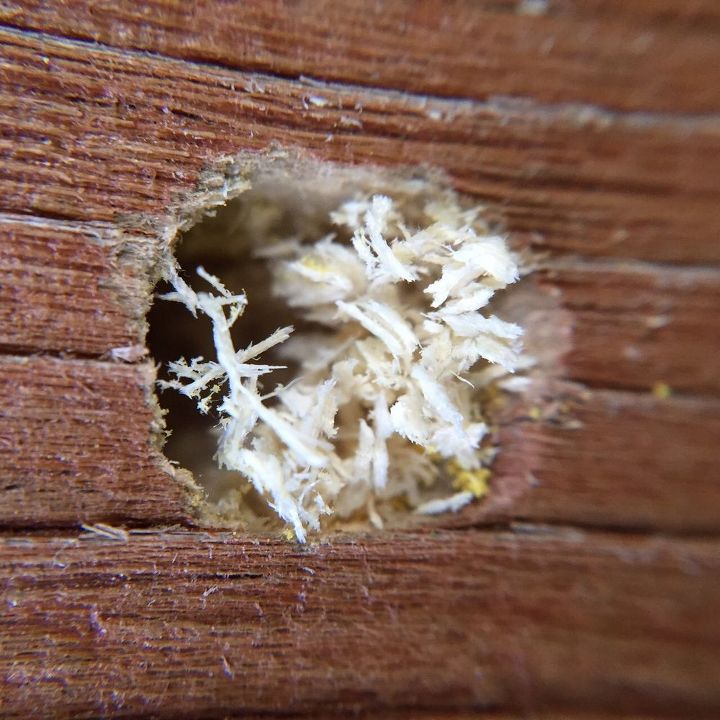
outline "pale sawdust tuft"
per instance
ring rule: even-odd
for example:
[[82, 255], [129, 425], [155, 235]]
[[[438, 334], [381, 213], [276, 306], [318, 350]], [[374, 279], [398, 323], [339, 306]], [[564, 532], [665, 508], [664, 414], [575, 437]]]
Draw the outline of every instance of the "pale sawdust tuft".
[[[209, 289], [198, 293], [182, 278], [176, 263], [165, 274], [174, 290], [162, 297], [182, 303], [194, 315], [203, 314], [211, 320], [216, 359], [179, 360], [170, 364], [171, 380], [159, 383], [196, 400], [199, 412], [215, 410], [221, 419], [216, 460], [221, 468], [241, 472], [301, 542], [310, 530], [319, 531], [323, 517], [349, 518], [364, 514], [375, 526], [382, 526], [382, 507], [398, 502], [421, 514], [455, 511], [486, 493], [493, 450], [482, 446], [488, 431], [477, 391], [521, 367], [521, 327], [484, 312], [494, 295], [519, 279], [518, 263], [502, 236], [490, 233], [473, 210], [463, 210], [450, 190], [412, 212], [412, 221], [404, 215], [402, 201], [377, 193], [343, 202], [329, 217], [338, 232], [313, 240], [291, 236], [257, 249], [272, 269], [274, 291], [318, 330], [297, 332], [289, 325], [241, 349], [234, 346], [230, 329], [253, 309], [253, 298], [230, 290], [201, 267], [196, 270]], [[270, 350], [300, 367], [295, 380], [266, 392], [262, 388], [281, 365], [262, 362], [261, 356]], [[428, 500], [425, 490], [438, 482], [440, 465], [453, 480], [456, 491]], [[243, 503], [241, 491], [224, 502]]]

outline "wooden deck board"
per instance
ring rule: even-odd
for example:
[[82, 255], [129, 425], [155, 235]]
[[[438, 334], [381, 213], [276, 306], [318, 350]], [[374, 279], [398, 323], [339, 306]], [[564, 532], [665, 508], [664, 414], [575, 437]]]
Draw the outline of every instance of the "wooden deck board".
[[[493, 718], [716, 717], [720, 711], [718, 606], [720, 602], [719, 377], [720, 96], [718, 90], [720, 6], [712, 0], [584, 0], [383, 3], [202, 0], [198, 3], [7, 0], [0, 9], [0, 566], [0, 714], [4, 717], [209, 717], [243, 716]], [[461, 513], [433, 520], [425, 530], [330, 536], [302, 547], [274, 538], [205, 532], [192, 524], [194, 501], [153, 444], [156, 419], [147, 401], [154, 373], [143, 346], [143, 320], [158, 250], [156, 229], [222, 157], [281, 146], [327, 161], [361, 165], [432, 167], [479, 201], [516, 247], [547, 254], [533, 280], [570, 330], [566, 351], [531, 395], [506, 406], [490, 496]], [[132, 530], [126, 542], [78, 532], [80, 523], [108, 522]], [[673, 388], [668, 399], [651, 394], [658, 381]]]
[[151, 445], [151, 433], [155, 418], [145, 400], [146, 389], [153, 375], [149, 365], [129, 366], [119, 363], [104, 363], [43, 357], [3, 357], [0, 361], [0, 524], [21, 527], [72, 525], [91, 520], [126, 521], [131, 523], [172, 522], [184, 518], [189, 496], [161, 467], [165, 463]]
[[639, 267], [585, 263], [570, 263], [564, 268], [550, 270], [540, 281], [559, 296], [561, 306], [569, 311], [573, 326], [572, 345], [565, 359], [567, 378], [596, 387], [609, 387], [617, 389], [650, 390], [658, 383], [666, 383], [676, 393], [694, 395], [717, 395], [720, 390], [720, 374], [716, 363], [709, 360], [720, 356], [720, 274], [702, 269], [692, 270], [646, 265]]
[[716, 264], [719, 260], [720, 204], [715, 169], [720, 157], [720, 119], [620, 117], [587, 108], [551, 108], [519, 100], [482, 104], [412, 97], [392, 92], [340, 86], [318, 88], [284, 80], [128, 52], [102, 49], [3, 30], [0, 34], [4, 84], [0, 99], [4, 106], [0, 206], [4, 211], [74, 220], [111, 222], [134, 213], [163, 214], [180, 196], [196, 187], [200, 171], [220, 155], [265, 150], [273, 145], [300, 148], [317, 158], [353, 164], [428, 165], [444, 170], [458, 189], [480, 197], [488, 206], [488, 214], [523, 243], [544, 250], [600, 257], [632, 258], [683, 264]]
[[145, 352], [142, 330], [146, 310], [150, 299], [144, 277], [152, 268], [150, 242], [146, 247], [151, 257], [143, 257], [142, 252], [129, 253], [123, 258], [123, 250], [128, 244], [116, 228], [108, 224], [80, 224], [15, 215], [0, 217], [0, 352], [11, 354], [43, 353], [88, 356], [109, 356], [113, 349], [129, 360], [140, 358]]
[[0, 19], [16, 26], [211, 63], [290, 76], [309, 75], [319, 79], [478, 100], [498, 96], [529, 96], [544, 102], [583, 102], [628, 110], [708, 113], [718, 111], [714, 68], [720, 60], [720, 51], [713, 35], [720, 26], [720, 13], [712, 0], [681, 3], [670, 1], [591, 2], [498, 0], [405, 3], [400, 0], [362, 6], [352, 0], [224, 2], [209, 0], [189, 5], [150, 0], [139, 5], [131, 0], [74, 3], [70, 14], [59, 4], [29, 0], [4, 2]]
[[456, 708], [506, 706], [531, 714], [550, 705], [581, 703], [586, 710], [610, 706], [616, 711], [655, 708], [659, 713], [699, 716], [720, 710], [716, 687], [720, 552], [716, 542], [620, 537], [541, 529], [535, 533], [438, 532], [360, 540], [338, 538], [314, 547], [193, 533], [133, 535], [127, 543], [72, 537], [4, 537], [0, 539], [0, 588], [4, 610], [0, 618], [5, 650], [0, 656], [4, 709], [13, 717], [33, 712], [40, 704], [65, 717], [144, 714], [159, 717], [224, 717], [227, 713], [373, 711], [393, 706], [422, 708], [443, 702]]
[[[438, 524], [463, 525], [523, 519], [610, 527], [689, 532], [720, 532], [720, 494], [716, 485], [717, 439], [720, 429], [720, 400], [687, 398], [658, 399], [648, 395], [602, 391], [585, 393], [570, 385], [563, 393], [556, 389], [540, 402], [547, 402], [546, 418], [532, 421], [527, 404], [514, 408], [502, 431], [493, 492], [488, 500], [468, 508], [465, 513], [440, 519]], [[96, 521], [125, 522], [135, 525], [153, 522], [192, 522], [190, 508], [193, 499], [178, 479], [173, 478], [152, 443], [154, 417], [144, 396], [154, 374], [147, 363], [132, 365], [116, 362], [8, 356], [0, 358], [0, 471], [1, 484], [0, 527], [64, 526]]]

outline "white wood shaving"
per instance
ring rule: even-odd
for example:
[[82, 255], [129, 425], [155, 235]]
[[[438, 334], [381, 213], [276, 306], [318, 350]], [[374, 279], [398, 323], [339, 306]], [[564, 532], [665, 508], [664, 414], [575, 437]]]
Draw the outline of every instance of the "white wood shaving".
[[[175, 289], [164, 298], [183, 303], [192, 314], [202, 313], [212, 321], [216, 360], [179, 360], [168, 365], [174, 380], [159, 383], [195, 399], [204, 414], [213, 406], [221, 417], [217, 461], [220, 467], [241, 472], [303, 542], [309, 529], [319, 530], [322, 516], [334, 513], [344, 518], [361, 513], [380, 526], [375, 502], [400, 497], [420, 513], [456, 511], [475, 497], [467, 491], [422, 503], [417, 488], [433, 483], [433, 456], [456, 462], [469, 471], [481, 468], [479, 445], [487, 432], [472, 384], [463, 375], [496, 364], [502, 374], [519, 368], [522, 328], [481, 311], [495, 294], [519, 278], [517, 263], [502, 237], [477, 230], [476, 211], [463, 211], [451, 195], [425, 207], [426, 226], [410, 229], [392, 198], [376, 195], [347, 202], [330, 215], [333, 223], [351, 233], [351, 245], [326, 236], [313, 244], [290, 242], [262, 249], [275, 280], [273, 292], [329, 331], [322, 342], [287, 326], [245, 349], [234, 347], [230, 332], [253, 299], [227, 290], [219, 280], [198, 267], [198, 273], [212, 289], [196, 293], [172, 267], [166, 277]], [[278, 366], [260, 362], [259, 356], [282, 343], [285, 356], [301, 359], [300, 375], [291, 385], [262, 397], [257, 379], [271, 374]]]

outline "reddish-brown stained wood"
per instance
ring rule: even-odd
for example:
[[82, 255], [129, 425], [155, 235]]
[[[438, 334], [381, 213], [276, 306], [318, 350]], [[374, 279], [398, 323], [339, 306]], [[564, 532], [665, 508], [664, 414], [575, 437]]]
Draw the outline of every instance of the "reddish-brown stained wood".
[[720, 375], [717, 362], [711, 360], [720, 356], [720, 273], [703, 269], [693, 270], [652, 266], [616, 266], [571, 263], [566, 267], [545, 273], [541, 282], [559, 296], [561, 305], [570, 311], [573, 325], [572, 347], [566, 358], [566, 377], [594, 386], [649, 390], [658, 382], [667, 383], [675, 392], [717, 395], [720, 391]]
[[[530, 419], [528, 406], [514, 409], [503, 431], [491, 497], [459, 516], [442, 517], [439, 524], [462, 525], [518, 519], [659, 530], [718, 531], [720, 496], [716, 483], [717, 438], [720, 434], [720, 401], [677, 398], [666, 400], [607, 391], [590, 393], [581, 398], [573, 387], [561, 392], [556, 388], [537, 400], [545, 416], [540, 422]], [[191, 521], [192, 495], [164, 469], [151, 444], [152, 414], [145, 400], [153, 377], [148, 366], [73, 360], [0, 357], [0, 493], [0, 526], [29, 526], [76, 525], [80, 522], [123, 521], [132, 523]]]
[[715, 542], [623, 537], [526, 528], [524, 533], [444, 532], [387, 536], [383, 539], [335, 540], [307, 549], [285, 543], [198, 534], [154, 534], [131, 537], [128, 543], [69, 537], [5, 537], [0, 545], [0, 586], [2, 594], [0, 673], [5, 716], [19, 717], [44, 707], [47, 716], [150, 715], [157, 717], [216, 717], [245, 712], [350, 712], [354, 707], [378, 713], [385, 707], [514, 707], [526, 714], [553, 704], [582, 703], [584, 708], [611, 707], [617, 711], [645, 708], [686, 717], [719, 712], [716, 666], [720, 629], [720, 546]]
[[[185, 716], [274, 715], [459, 718], [487, 708], [516, 716], [569, 717], [641, 713], [680, 717], [718, 716], [720, 573], [718, 465], [718, 273], [720, 228], [719, 5], [711, 0], [468, 1], [367, 4], [270, 0], [195, 3], [13, 0], [0, 8], [0, 211], [0, 417], [0, 714], [9, 717]], [[331, 537], [304, 548], [271, 539], [206, 534], [190, 527], [193, 501], [153, 446], [154, 417], [147, 402], [153, 375], [139, 345], [156, 251], [156, 223], [197, 187], [201, 171], [225, 156], [278, 145], [331, 161], [399, 166], [426, 164], [445, 171], [455, 187], [480, 199], [517, 246], [551, 251], [535, 281], [549, 293], [559, 322], [574, 329], [566, 354], [549, 365], [529, 396], [505, 406], [491, 495], [459, 515], [437, 518], [426, 531]], [[115, 543], [74, 533], [82, 521], [157, 527]], [[646, 391], [661, 380], [676, 394], [663, 401]], [[157, 530], [175, 522], [189, 527], [174, 534]]]
[[[566, 397], [571, 410], [567, 415], [582, 425], [575, 430], [553, 425], [552, 418], [541, 424], [527, 419], [524, 425], [508, 426], [502, 437], [503, 451], [497, 461], [495, 472], [504, 482], [510, 501], [504, 503], [503, 492], [490, 497], [486, 513], [498, 505], [515, 518], [524, 517], [587, 525], [687, 531], [717, 532], [719, 528], [720, 498], [717, 439], [720, 435], [720, 401], [691, 398], [658, 399], [650, 395], [603, 391], [587, 394], [584, 401], [574, 403], [571, 393]], [[515, 485], [514, 476], [525, 481]]]
[[5, 140], [0, 141], [2, 206], [6, 211], [63, 217], [69, 220], [112, 221], [128, 213], [163, 213], [179, 193], [195, 188], [200, 170], [220, 154], [268, 148], [273, 143], [305, 149], [319, 158], [351, 163], [428, 164], [446, 170], [457, 187], [486, 200], [492, 215], [523, 241], [545, 249], [608, 257], [631, 257], [679, 263], [717, 263], [720, 259], [720, 197], [715, 169], [720, 158], [720, 121], [615, 116], [584, 108], [547, 108], [517, 101], [484, 105], [414, 98], [394, 93], [338, 87], [321, 88], [143, 55], [92, 48], [92, 63], [87, 62], [89, 48], [84, 44], [38, 38], [3, 30], [1, 51]]
[[145, 399], [145, 392], [153, 376], [148, 365], [132, 366], [76, 360], [59, 360], [48, 358], [0, 358], [0, 523], [5, 526], [26, 527], [78, 524], [87, 520], [129, 521], [133, 523], [172, 522], [184, 516], [189, 498], [185, 490], [160, 467], [160, 458], [151, 445], [152, 413]]
[[73, 224], [19, 216], [0, 216], [0, 351], [11, 353], [40, 352], [103, 355], [116, 348], [127, 357], [136, 359], [144, 353], [138, 330], [148, 298], [139, 291], [137, 279], [141, 275], [140, 258], [135, 259], [132, 272], [124, 272], [123, 263], [118, 261], [119, 240], [117, 230], [109, 226]]
[[[72, 224], [68, 222], [9, 216], [0, 219], [0, 348], [9, 353], [45, 352], [107, 357], [114, 350], [126, 359], [137, 360], [145, 353], [143, 312], [150, 302], [147, 276], [155, 271], [151, 238], [133, 240], [133, 252], [120, 262], [121, 250], [130, 243], [113, 226]], [[669, 384], [675, 391], [692, 394], [718, 393], [720, 378], [708, 357], [720, 356], [720, 321], [714, 309], [720, 305], [720, 272], [706, 271], [568, 263], [540, 274], [540, 285], [559, 298], [560, 305], [570, 310], [573, 335], [564, 377], [598, 386], [649, 390], [657, 381]]]
[[326, 80], [450, 96], [480, 99], [502, 95], [523, 95], [554, 102], [585, 102], [623, 109], [705, 113], [718, 111], [715, 71], [720, 55], [715, 33], [720, 29], [720, 14], [713, 0], [689, 3], [636, 1], [604, 3], [573, 3], [562, 0], [534, 3], [539, 15], [530, 14], [531, 3], [515, 0], [388, 2], [359, 4], [350, 0], [257, 0], [253, 2], [208, 0], [197, 3], [174, 3], [152, 0], [138, 4], [130, 0], [72, 3], [72, 13], [62, 4], [25, 0], [4, 3], [0, 18], [17, 26], [169, 54], [185, 58], [297, 77], [301, 73]]

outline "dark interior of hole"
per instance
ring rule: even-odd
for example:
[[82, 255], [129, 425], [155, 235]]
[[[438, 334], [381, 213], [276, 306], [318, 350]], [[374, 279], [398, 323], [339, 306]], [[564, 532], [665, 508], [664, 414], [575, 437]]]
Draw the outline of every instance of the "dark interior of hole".
[[[253, 250], [275, 240], [288, 238], [315, 239], [335, 230], [328, 224], [328, 207], [302, 206], [296, 198], [270, 201], [261, 193], [251, 191], [220, 209], [214, 217], [207, 217], [178, 240], [175, 250], [183, 278], [196, 290], [210, 290], [210, 286], [195, 273], [199, 265], [220, 279], [231, 292], [245, 291], [248, 299], [247, 311], [237, 322], [232, 331], [235, 347], [239, 349], [265, 338], [279, 327], [292, 325], [298, 330], [309, 327], [295, 309], [273, 295], [271, 275], [266, 260], [255, 257]], [[165, 422], [169, 435], [164, 450], [166, 456], [192, 472], [195, 477], [208, 491], [210, 499], [216, 499], [229, 486], [239, 485], [241, 481], [237, 473], [221, 472], [213, 461], [217, 443], [212, 431], [219, 419], [215, 409], [203, 416], [197, 409], [196, 402], [169, 388], [158, 393], [161, 407], [166, 411]], [[148, 347], [159, 367], [159, 379], [170, 379], [167, 369], [168, 362], [183, 358], [189, 361], [196, 357], [215, 360], [211, 322], [200, 314], [196, 318], [180, 303], [155, 298], [149, 316]], [[279, 383], [287, 384], [294, 376], [295, 368], [271, 350], [260, 357], [259, 362], [288, 366], [287, 370], [277, 370], [267, 376], [263, 390], [268, 393]], [[157, 296], [172, 289], [162, 281], [155, 290]]]

